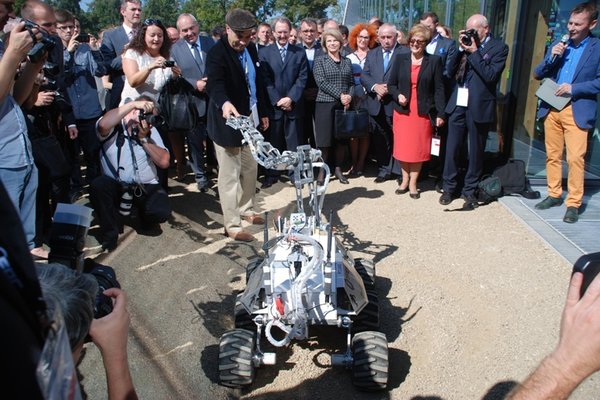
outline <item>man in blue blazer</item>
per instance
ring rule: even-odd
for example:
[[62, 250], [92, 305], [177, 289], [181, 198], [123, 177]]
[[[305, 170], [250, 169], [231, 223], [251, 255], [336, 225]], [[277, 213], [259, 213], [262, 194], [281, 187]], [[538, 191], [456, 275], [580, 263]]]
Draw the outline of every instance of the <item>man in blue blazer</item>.
[[[465, 200], [465, 208], [474, 208], [479, 205], [475, 193], [482, 174], [485, 145], [489, 130], [494, 126], [496, 119], [496, 89], [508, 56], [508, 45], [491, 36], [487, 17], [476, 13], [467, 20], [466, 29], [460, 32], [460, 49], [450, 61], [449, 70], [456, 78], [457, 83], [451, 93], [446, 109], [446, 114], [449, 115], [446, 155], [443, 176], [443, 192], [439, 200], [441, 205], [449, 205], [458, 195], [458, 168], [460, 151], [466, 134], [468, 141], [468, 166], [461, 195]], [[466, 32], [475, 32], [469, 43]]]
[[379, 169], [375, 182], [382, 183], [390, 178], [394, 164], [392, 155], [393, 143], [392, 121], [393, 109], [393, 100], [388, 92], [387, 83], [392, 61], [395, 55], [401, 53], [411, 53], [408, 48], [397, 45], [397, 30], [393, 24], [384, 24], [377, 30], [380, 46], [368, 51], [361, 77], [361, 82], [368, 94], [367, 106], [371, 119], [371, 124], [373, 133], [371, 145], [374, 150]]
[[199, 27], [196, 19], [192, 14], [184, 13], [177, 18], [177, 28], [181, 38], [171, 47], [171, 57], [182, 71], [182, 75], [196, 90], [196, 107], [199, 118], [197, 127], [192, 131], [187, 133], [187, 138], [190, 155], [190, 164], [194, 172], [198, 188], [202, 193], [208, 189], [209, 183], [204, 165], [204, 141], [206, 137], [206, 110], [208, 99], [206, 92], [207, 77], [206, 72], [206, 55], [215, 43], [210, 37], [199, 36]]
[[[276, 42], [259, 50], [259, 58], [265, 74], [265, 80], [270, 106], [270, 126], [267, 137], [273, 146], [281, 151], [286, 150], [296, 151], [297, 146], [301, 144], [302, 136], [303, 92], [307, 81], [308, 73], [308, 62], [305, 52], [302, 48], [288, 44], [289, 34], [291, 27], [291, 22], [286, 17], [280, 17], [273, 22], [273, 30]], [[277, 179], [277, 171], [268, 171], [263, 183], [262, 188], [271, 186]]]
[[579, 4], [572, 10], [568, 25], [569, 40], [565, 43], [558, 41], [551, 46], [545, 58], [534, 70], [535, 79], [550, 78], [560, 84], [555, 94], [571, 96], [571, 102], [561, 110], [555, 109], [545, 102], [541, 102], [537, 117], [544, 118], [545, 142], [547, 157], [546, 167], [547, 175], [548, 196], [534, 207], [542, 210], [562, 205], [562, 154], [566, 144], [568, 171], [568, 193], [566, 199], [567, 210], [562, 221], [573, 224], [579, 220], [578, 211], [582, 203], [584, 188], [585, 155], [587, 150], [588, 132], [596, 126], [597, 96], [600, 92], [600, 40], [591, 35], [591, 30], [597, 26], [598, 10], [593, 2]]
[[107, 110], [118, 107], [120, 102], [125, 79], [122, 67], [122, 60], [121, 56], [124, 48], [129, 42], [135, 33], [135, 31], [140, 23], [142, 11], [141, 0], [121, 0], [120, 12], [123, 18], [123, 24], [104, 33], [100, 50], [105, 61], [108, 72], [112, 83], [112, 87], [107, 97]]

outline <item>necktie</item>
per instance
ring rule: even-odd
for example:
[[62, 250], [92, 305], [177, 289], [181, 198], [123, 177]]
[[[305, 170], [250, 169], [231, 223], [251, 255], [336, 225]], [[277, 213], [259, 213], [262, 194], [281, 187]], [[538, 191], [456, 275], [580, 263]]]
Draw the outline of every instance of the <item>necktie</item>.
[[129, 40], [131, 41], [135, 35], [136, 33], [136, 29], [132, 29], [129, 33]]
[[286, 61], [285, 60], [286, 53], [286, 49], [287, 48], [283, 47], [281, 48], [280, 49], [280, 53], [282, 62]]
[[197, 43], [194, 43], [191, 45], [193, 50], [195, 60], [199, 65], [202, 61], [202, 57], [198, 47], [199, 47]]
[[389, 50], [385, 50], [387, 51], [384, 51], [384, 62], [383, 67], [384, 65], [384, 72], [388, 70], [387, 69], [389, 64], [390, 55], [390, 51]]

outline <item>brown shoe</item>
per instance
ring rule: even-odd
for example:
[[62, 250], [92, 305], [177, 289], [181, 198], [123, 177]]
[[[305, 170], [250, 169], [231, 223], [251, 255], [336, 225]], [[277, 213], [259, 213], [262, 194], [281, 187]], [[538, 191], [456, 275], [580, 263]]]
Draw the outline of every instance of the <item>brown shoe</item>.
[[254, 239], [253, 235], [245, 231], [241, 230], [237, 232], [226, 232], [226, 235], [234, 240], [238, 241], [249, 242], [253, 241]]
[[261, 225], [265, 222], [263, 217], [257, 214], [253, 214], [253, 215], [242, 216], [243, 219], [248, 222], [255, 225]]

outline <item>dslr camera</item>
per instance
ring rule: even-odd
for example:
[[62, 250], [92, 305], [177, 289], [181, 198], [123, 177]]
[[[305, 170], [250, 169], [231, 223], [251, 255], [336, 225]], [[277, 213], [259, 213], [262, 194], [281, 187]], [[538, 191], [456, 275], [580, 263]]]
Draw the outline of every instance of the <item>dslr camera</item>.
[[37, 24], [29, 20], [25, 20], [25, 28], [29, 31], [30, 35], [34, 38], [36, 37], [32, 30], [35, 28], [42, 34], [42, 38], [34, 43], [33, 47], [29, 51], [27, 55], [28, 60], [33, 63], [37, 63], [43, 58], [44, 54], [48, 52], [53, 49], [56, 44], [55, 40], [51, 37], [47, 31], [42, 28]]
[[148, 113], [147, 113], [142, 110], [140, 110], [139, 115], [138, 117], [140, 122], [145, 121], [150, 125], [155, 126], [160, 126], [164, 124], [164, 120], [162, 116], [153, 114], [152, 112]]
[[175, 66], [175, 61], [171, 60], [166, 60], [165, 62], [164, 60], [163, 66], [164, 68], [173, 67]]
[[90, 39], [90, 34], [89, 34], [85, 32], [80, 32], [78, 35], [76, 40], [80, 43], [89, 43]]
[[477, 45], [479, 45], [479, 37], [477, 31], [474, 29], [468, 29], [470, 30], [466, 30], [460, 38], [462, 44], [466, 46], [471, 46], [474, 40]]

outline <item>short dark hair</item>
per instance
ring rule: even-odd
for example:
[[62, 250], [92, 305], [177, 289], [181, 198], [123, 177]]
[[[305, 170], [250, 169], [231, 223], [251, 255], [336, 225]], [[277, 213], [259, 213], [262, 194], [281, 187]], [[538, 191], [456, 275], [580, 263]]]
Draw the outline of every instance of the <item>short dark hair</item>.
[[590, 21], [594, 21], [598, 19], [598, 10], [596, 5], [595, 2], [584, 2], [586, 3], [581, 3], [575, 6], [571, 12], [571, 14], [574, 14], [589, 13], [590, 17]]
[[73, 21], [74, 23], [75, 19], [74, 15], [70, 12], [62, 9], [60, 10], [55, 11], [55, 16], [57, 24], [58, 23], [64, 23], [72, 21]]
[[349, 34], [349, 30], [347, 26], [343, 25], [339, 25], [338, 28], [342, 35], [346, 37], [347, 38]]
[[439, 22], [439, 18], [438, 15], [434, 12], [425, 12], [421, 15], [420, 20], [421, 21], [423, 21], [427, 19], [427, 18], [431, 18], [435, 25], [436, 23], [436, 26]]
[[293, 27], [291, 22], [288, 18], [284, 17], [279, 17], [275, 19], [272, 24], [272, 31], [275, 31], [275, 27], [277, 23], [282, 23], [287, 24], [288, 27], [290, 31]]
[[301, 19], [299, 27], [300, 26], [303, 24], [306, 24], [312, 26], [316, 28], [317, 26], [317, 21], [313, 18], [306, 18], [302, 20]]
[[121, 10], [125, 9], [127, 7], [127, 3], [141, 4], [141, 0], [121, 0], [120, 7]]

